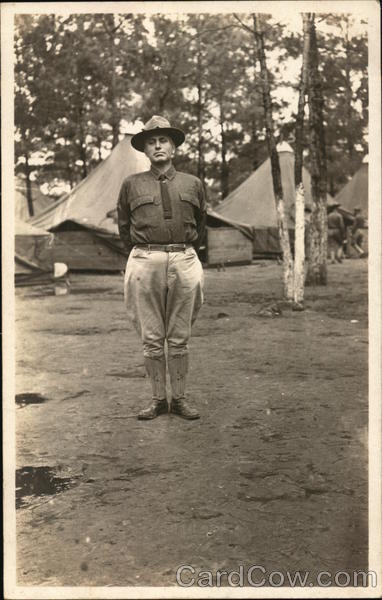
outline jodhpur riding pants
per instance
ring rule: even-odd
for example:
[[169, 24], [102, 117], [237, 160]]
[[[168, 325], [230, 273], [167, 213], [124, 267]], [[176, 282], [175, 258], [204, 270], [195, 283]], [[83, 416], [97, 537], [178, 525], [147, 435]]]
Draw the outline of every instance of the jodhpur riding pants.
[[164, 346], [167, 339], [168, 357], [188, 354], [188, 343], [191, 333], [191, 327], [203, 302], [203, 269], [194, 247], [187, 247], [184, 251], [168, 252], [136, 247], [131, 251], [126, 267], [124, 287], [124, 297], [128, 314], [142, 340], [144, 356], [148, 358], [159, 358], [164, 356]]

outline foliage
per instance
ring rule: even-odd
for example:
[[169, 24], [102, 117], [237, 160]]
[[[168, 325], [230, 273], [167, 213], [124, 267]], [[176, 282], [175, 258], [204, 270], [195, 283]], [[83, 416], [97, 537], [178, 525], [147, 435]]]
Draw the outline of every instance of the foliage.
[[[61, 181], [74, 186], [101, 160], [118, 140], [123, 122], [145, 121], [153, 114], [163, 114], [187, 132], [187, 141], [178, 151], [177, 167], [198, 175], [206, 183], [210, 200], [215, 203], [240, 184], [267, 156], [259, 68], [256, 64], [252, 15], [212, 14], [127, 14], [100, 14], [59, 14], [17, 15], [15, 27], [15, 79], [16, 171], [41, 183]], [[329, 191], [334, 194], [356, 170], [367, 150], [367, 38], [361, 27], [354, 31], [351, 16], [325, 15], [317, 31], [319, 66], [323, 81], [324, 114]], [[279, 138], [287, 138], [294, 129], [295, 114], [282, 91], [289, 88], [297, 101], [299, 69], [294, 77], [286, 75], [290, 61], [301, 61], [302, 32], [290, 32], [284, 24], [268, 16], [263, 18], [275, 131]], [[305, 135], [303, 145], [306, 150], [309, 142]]]

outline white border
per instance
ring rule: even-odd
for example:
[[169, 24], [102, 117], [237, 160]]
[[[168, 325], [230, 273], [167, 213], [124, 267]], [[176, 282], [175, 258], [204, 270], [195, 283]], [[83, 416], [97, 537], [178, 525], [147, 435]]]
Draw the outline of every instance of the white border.
[[381, 38], [380, 25], [380, 6], [375, 2], [376, 13], [374, 18], [370, 14], [369, 21], [369, 204], [369, 569], [376, 570], [380, 588], [382, 572], [382, 539], [381, 516], [382, 501], [381, 492], [381, 330], [381, 201], [381, 69], [380, 42]]
[[[3, 370], [2, 390], [3, 406], [3, 475], [4, 489], [3, 493], [4, 569], [4, 580], [9, 579], [15, 591], [16, 572], [15, 547], [16, 543], [15, 474], [16, 469], [15, 450], [15, 346], [14, 323], [15, 318], [14, 295], [14, 212], [13, 208], [14, 186], [14, 143], [13, 72], [13, 13], [8, 6], [6, 12], [1, 8], [1, 118], [2, 170], [1, 174], [2, 202], [1, 212], [2, 216], [2, 302], [3, 336], [2, 342]], [[10, 594], [9, 586], [4, 585], [5, 596]]]
[[[3, 420], [5, 497], [4, 501], [5, 597], [11, 599], [61, 599], [152, 598], [312, 598], [359, 598], [380, 597], [382, 592], [381, 465], [381, 196], [381, 107], [380, 80], [380, 5], [373, 0], [291, 1], [270, 0], [254, 2], [241, 1], [189, 2], [83, 2], [2, 3], [1, 10], [2, 80], [2, 176], [3, 204], [2, 209], [3, 269]], [[73, 587], [17, 586], [16, 581], [14, 479], [15, 468], [14, 351], [14, 288], [13, 279], [14, 245], [14, 225], [13, 204], [6, 199], [13, 197], [13, 168], [14, 162], [13, 139], [13, 15], [17, 13], [44, 13], [55, 12], [61, 14], [88, 12], [138, 12], [148, 14], [159, 13], [212, 12], [227, 13], [234, 12], [265, 12], [287, 17], [290, 11], [352, 13], [369, 18], [369, 79], [370, 101], [369, 168], [369, 243], [370, 247], [369, 270], [369, 396], [370, 403], [369, 430], [369, 568], [377, 573], [377, 587], [368, 589], [356, 588], [214, 588], [210, 589], [170, 587]]]

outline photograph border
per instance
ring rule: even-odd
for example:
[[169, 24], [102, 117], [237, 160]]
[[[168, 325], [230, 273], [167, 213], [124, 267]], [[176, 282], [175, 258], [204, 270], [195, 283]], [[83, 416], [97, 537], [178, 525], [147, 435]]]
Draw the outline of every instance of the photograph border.
[[[2, 188], [3, 192], [2, 213], [3, 385], [3, 398], [4, 560], [5, 598], [12, 599], [129, 598], [331, 598], [379, 597], [382, 593], [381, 508], [381, 271], [381, 118], [380, 59], [380, 5], [373, 0], [293, 1], [270, 0], [256, 2], [109, 2], [42, 3], [4, 2], [1, 7], [2, 125]], [[147, 14], [175, 12], [189, 13], [194, 12], [224, 13], [233, 12], [259, 12], [285, 14], [292, 10], [299, 12], [342, 13], [361, 14], [368, 19], [369, 49], [369, 254], [368, 262], [369, 276], [369, 517], [369, 570], [377, 572], [377, 588], [275, 588], [271, 587], [251, 588], [223, 588], [135, 587], [85, 587], [17, 586], [16, 579], [15, 433], [15, 337], [14, 234], [14, 213], [13, 206], [14, 184], [14, 169], [13, 44], [13, 17], [19, 13], [44, 13], [55, 12], [61, 14], [91, 12], [107, 13], [118, 12], [143, 12]]]

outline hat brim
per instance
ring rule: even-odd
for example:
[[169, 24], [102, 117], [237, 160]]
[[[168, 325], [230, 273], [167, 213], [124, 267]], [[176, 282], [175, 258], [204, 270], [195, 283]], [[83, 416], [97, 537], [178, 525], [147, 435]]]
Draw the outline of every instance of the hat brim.
[[144, 152], [144, 148], [145, 140], [149, 137], [153, 135], [163, 134], [171, 138], [177, 148], [179, 146], [185, 141], [185, 135], [183, 131], [179, 129], [173, 128], [161, 128], [157, 127], [157, 128], [142, 131], [134, 135], [131, 139], [131, 143], [134, 148], [140, 152]]

